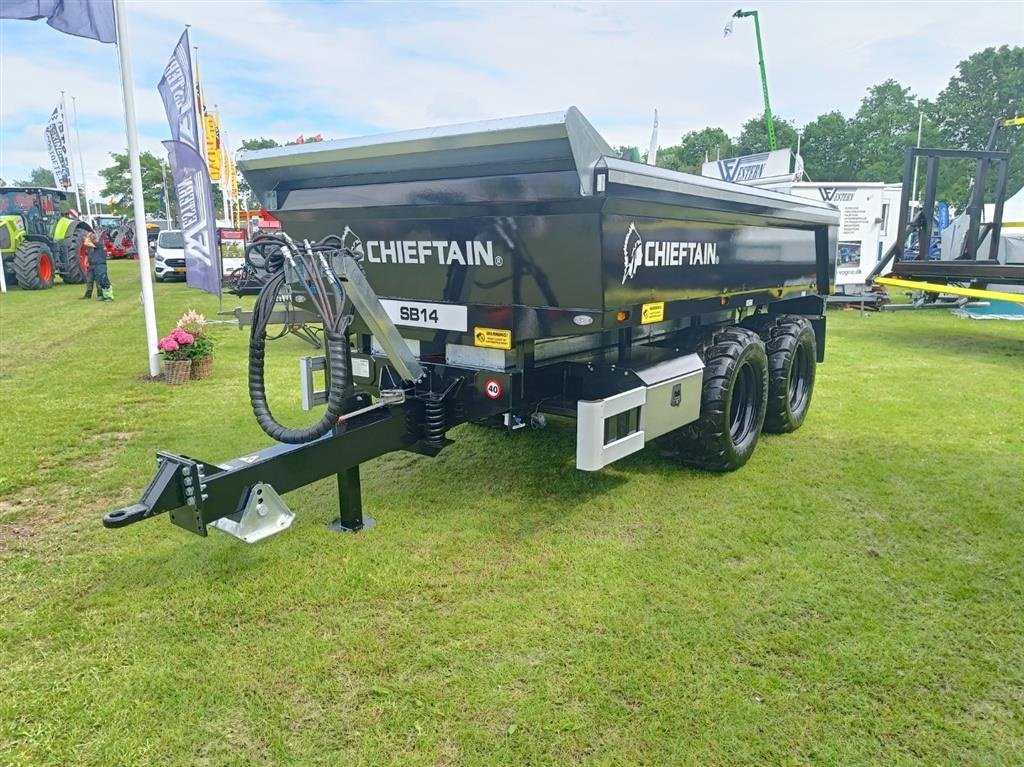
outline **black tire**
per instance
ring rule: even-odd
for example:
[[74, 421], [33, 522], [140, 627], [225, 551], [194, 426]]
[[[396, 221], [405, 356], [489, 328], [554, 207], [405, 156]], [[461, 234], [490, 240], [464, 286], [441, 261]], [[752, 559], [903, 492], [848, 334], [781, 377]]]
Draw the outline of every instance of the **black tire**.
[[25, 241], [17, 249], [13, 258], [13, 267], [19, 287], [25, 290], [36, 290], [52, 288], [55, 269], [53, 254], [49, 247], [44, 243], [36, 241]]
[[64, 282], [70, 284], [81, 284], [85, 282], [88, 269], [87, 254], [84, 244], [85, 238], [89, 231], [85, 226], [76, 226], [74, 230], [65, 238], [66, 260], [61, 276]]
[[792, 433], [803, 424], [809, 409], [815, 380], [817, 351], [815, 333], [809, 321], [801, 317], [786, 315], [774, 316], [758, 315], [744, 324], [759, 334], [765, 343], [769, 362], [769, 379], [768, 402], [763, 429], [767, 432], [778, 433]]
[[696, 421], [669, 434], [666, 438], [669, 447], [677, 452], [682, 463], [711, 471], [726, 472], [740, 468], [748, 461], [757, 444], [764, 421], [768, 388], [768, 363], [764, 343], [754, 331], [735, 326], [717, 329], [698, 351], [705, 364], [701, 400], [701, 415]]

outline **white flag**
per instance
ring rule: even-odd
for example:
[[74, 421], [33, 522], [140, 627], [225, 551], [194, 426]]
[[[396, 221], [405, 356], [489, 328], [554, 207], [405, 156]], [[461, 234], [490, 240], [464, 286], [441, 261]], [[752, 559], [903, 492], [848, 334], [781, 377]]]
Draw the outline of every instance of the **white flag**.
[[50, 157], [53, 173], [57, 186], [65, 190], [70, 189], [72, 184], [71, 171], [69, 161], [65, 118], [63, 108], [63, 102], [59, 102], [52, 114], [45, 128], [45, 137]]

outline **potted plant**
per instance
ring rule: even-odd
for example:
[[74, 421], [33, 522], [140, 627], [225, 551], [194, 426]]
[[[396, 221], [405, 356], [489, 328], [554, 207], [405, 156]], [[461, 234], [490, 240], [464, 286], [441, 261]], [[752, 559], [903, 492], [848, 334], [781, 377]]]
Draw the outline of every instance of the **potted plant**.
[[190, 355], [190, 348], [195, 340], [193, 336], [180, 328], [175, 328], [170, 334], [159, 341], [158, 348], [162, 353], [165, 364], [165, 379], [168, 384], [177, 385], [186, 383], [190, 378], [192, 363]]
[[193, 337], [193, 342], [188, 348], [188, 355], [192, 362], [191, 379], [206, 379], [212, 374], [214, 341], [206, 331], [207, 323], [203, 314], [199, 313], [194, 309], [190, 309], [178, 320], [176, 328], [182, 330]]

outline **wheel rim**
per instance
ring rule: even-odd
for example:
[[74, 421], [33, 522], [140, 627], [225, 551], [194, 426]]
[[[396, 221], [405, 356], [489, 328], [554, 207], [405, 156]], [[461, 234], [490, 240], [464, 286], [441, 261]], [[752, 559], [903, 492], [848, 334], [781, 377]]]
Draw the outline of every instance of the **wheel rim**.
[[753, 368], [749, 363], [744, 363], [738, 371], [733, 388], [730, 406], [730, 432], [734, 446], [740, 444], [746, 440], [755, 427], [760, 396], [757, 377]]
[[793, 361], [789, 381], [788, 394], [790, 413], [800, 413], [805, 406], [809, 397], [810, 387], [810, 377], [811, 363], [810, 356], [804, 345], [798, 343], [793, 355]]
[[39, 257], [38, 270], [40, 278], [43, 282], [49, 282], [53, 276], [53, 263], [49, 255], [44, 253]]
[[83, 272], [88, 270], [88, 247], [83, 239], [78, 251], [78, 256], [79, 264]]

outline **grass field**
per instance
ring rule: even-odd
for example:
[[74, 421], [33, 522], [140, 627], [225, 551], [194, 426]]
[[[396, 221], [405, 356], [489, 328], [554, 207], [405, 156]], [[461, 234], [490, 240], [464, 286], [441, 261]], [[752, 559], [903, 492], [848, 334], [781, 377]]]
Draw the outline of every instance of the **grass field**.
[[[457, 443], [435, 460], [397, 453], [363, 467], [364, 500], [379, 526], [351, 537], [325, 531], [336, 510], [336, 489], [329, 479], [287, 496], [300, 517], [288, 532], [251, 547], [217, 533], [200, 540], [161, 518], [113, 532], [99, 526], [102, 512], [135, 501], [150, 477], [157, 448], [218, 462], [269, 443], [251, 418], [244, 381], [245, 333], [216, 327], [220, 347], [214, 379], [177, 388], [144, 381], [144, 344], [135, 263], [113, 263], [116, 303], [79, 302], [79, 286], [2, 296], [0, 310], [0, 763], [7, 765], [776, 765], [1020, 765], [1024, 751], [1024, 324], [959, 320], [944, 312], [866, 316], [835, 311], [810, 417], [799, 433], [764, 438], [747, 467], [724, 477], [673, 467], [650, 449], [595, 475], [575, 472], [572, 424], [510, 437], [465, 426], [450, 433]], [[309, 347], [288, 338], [272, 346], [271, 401], [296, 424], [310, 417], [297, 409], [296, 357]], [[159, 285], [156, 298], [162, 331], [191, 304], [213, 314], [217, 302], [179, 285]]]

